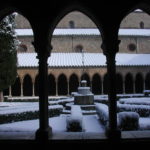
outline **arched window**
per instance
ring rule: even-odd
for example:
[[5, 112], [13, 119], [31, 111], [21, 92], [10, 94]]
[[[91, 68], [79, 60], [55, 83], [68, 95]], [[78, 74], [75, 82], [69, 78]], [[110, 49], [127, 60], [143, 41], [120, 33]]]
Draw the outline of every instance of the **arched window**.
[[55, 78], [51, 73], [48, 77], [48, 94], [51, 96], [56, 95], [56, 83]]
[[104, 76], [103, 81], [103, 94], [108, 94], [108, 76], [107, 72]]
[[34, 89], [35, 96], [39, 96], [39, 76], [38, 74], [35, 78]]
[[135, 82], [135, 93], [143, 93], [143, 87], [144, 83], [142, 75], [139, 73], [136, 75]]
[[88, 74], [86, 73], [85, 73], [81, 76], [81, 80], [86, 80], [87, 82], [87, 86], [90, 87], [90, 79]]
[[67, 79], [65, 75], [64, 74], [60, 74], [62, 75], [59, 75], [58, 80], [58, 95], [67, 95], [68, 93], [68, 88]]
[[130, 94], [128, 93], [133, 93], [133, 78], [131, 73], [128, 73], [125, 77], [125, 93]]
[[17, 77], [15, 82], [11, 87], [11, 92], [12, 96], [20, 96], [21, 94], [21, 86], [20, 79], [21, 78]]
[[140, 23], [140, 28], [143, 29], [144, 29], [144, 22], [142, 20]]
[[71, 92], [77, 92], [77, 90], [79, 86], [79, 82], [78, 78], [76, 74], [72, 74], [70, 77], [69, 82], [69, 94], [71, 94]]
[[95, 94], [101, 94], [102, 90], [101, 92], [102, 88], [101, 87], [102, 85], [100, 76], [98, 74], [94, 74], [92, 80], [92, 92]]
[[123, 93], [123, 82], [122, 75], [118, 73], [116, 75], [116, 90], [117, 94], [119, 94]]
[[27, 74], [24, 78], [23, 83], [23, 95], [26, 96], [32, 96], [32, 92], [33, 88], [32, 81], [31, 77], [28, 75]]
[[72, 21], [69, 21], [69, 27], [71, 28], [75, 28], [75, 24], [74, 21], [70, 20]]

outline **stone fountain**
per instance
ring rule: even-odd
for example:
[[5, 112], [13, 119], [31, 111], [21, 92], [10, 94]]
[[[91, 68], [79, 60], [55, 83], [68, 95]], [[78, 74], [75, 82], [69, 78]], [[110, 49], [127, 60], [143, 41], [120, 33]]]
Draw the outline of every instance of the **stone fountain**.
[[81, 82], [81, 86], [78, 87], [78, 92], [75, 92], [74, 95], [74, 104], [77, 105], [93, 105], [94, 103], [94, 94], [91, 92], [90, 87], [87, 87], [87, 81], [86, 80], [82, 80]]

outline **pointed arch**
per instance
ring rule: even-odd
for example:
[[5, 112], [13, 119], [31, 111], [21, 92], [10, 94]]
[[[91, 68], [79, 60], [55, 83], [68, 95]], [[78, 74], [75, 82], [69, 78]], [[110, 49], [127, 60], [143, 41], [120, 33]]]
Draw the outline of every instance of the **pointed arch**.
[[117, 73], [116, 76], [116, 93], [119, 94], [123, 93], [123, 79], [121, 74], [119, 73]]
[[88, 74], [86, 73], [84, 73], [83, 75], [82, 73], [81, 80], [86, 80], [87, 82], [87, 86], [90, 87], [91, 86], [90, 83], [90, 78]]
[[102, 89], [101, 85], [102, 87], [101, 79], [100, 75], [97, 73], [93, 75], [92, 80], [92, 92], [95, 94], [101, 94], [102, 90]]
[[145, 88], [146, 90], [150, 90], [150, 73], [147, 73], [145, 79]]
[[125, 77], [125, 93], [130, 94], [134, 92], [133, 89], [133, 77], [131, 73], [127, 73]]
[[70, 77], [69, 80], [69, 94], [71, 94], [71, 92], [77, 92], [77, 91], [79, 84], [79, 80], [77, 75], [73, 73]]
[[23, 95], [26, 96], [32, 96], [32, 92], [33, 88], [32, 80], [31, 76], [27, 74], [27, 76], [26, 74], [23, 80]]
[[20, 77], [17, 77], [15, 82], [11, 87], [11, 92], [12, 96], [21, 96], [21, 86]]
[[53, 96], [56, 95], [56, 82], [55, 78], [53, 74], [49, 74], [48, 77], [48, 94], [49, 96]]
[[137, 73], [135, 79], [135, 93], [143, 93], [144, 86], [144, 82], [143, 77], [141, 73]]
[[39, 75], [36, 75], [34, 85], [34, 90], [35, 96], [39, 96]]
[[67, 78], [64, 74], [60, 74], [58, 78], [58, 95], [67, 95], [68, 93], [68, 87]]
[[108, 74], [106, 73], [103, 78], [103, 94], [108, 94]]

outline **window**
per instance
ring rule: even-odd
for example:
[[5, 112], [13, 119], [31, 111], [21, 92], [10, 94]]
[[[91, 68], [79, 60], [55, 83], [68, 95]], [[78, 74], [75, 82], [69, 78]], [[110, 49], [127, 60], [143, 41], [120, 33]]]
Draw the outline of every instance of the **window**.
[[75, 48], [75, 52], [82, 52], [83, 48], [83, 46], [81, 45], [77, 45]]
[[130, 43], [128, 46], [128, 50], [133, 51], [137, 50], [136, 49], [136, 45], [134, 43]]
[[69, 21], [69, 27], [71, 28], [75, 28], [75, 24], [74, 21]]
[[24, 44], [20, 44], [19, 47], [19, 52], [27, 52], [27, 46]]
[[140, 28], [143, 29], [144, 29], [144, 22], [141, 21], [140, 24]]

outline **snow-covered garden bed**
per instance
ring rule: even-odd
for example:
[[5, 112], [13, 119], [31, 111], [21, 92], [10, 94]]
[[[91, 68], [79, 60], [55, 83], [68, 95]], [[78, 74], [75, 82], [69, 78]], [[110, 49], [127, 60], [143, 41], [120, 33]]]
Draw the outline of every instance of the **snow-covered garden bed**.
[[[30, 120], [39, 118], [39, 110], [38, 103], [36, 102], [28, 102], [30, 103], [24, 102], [2, 102], [4, 103], [0, 103], [0, 124], [5, 123], [19, 121], [26, 120]], [[48, 107], [49, 109], [48, 113], [49, 117], [52, 117], [60, 115], [61, 111], [62, 113], [63, 107], [60, 105], [53, 105]]]

